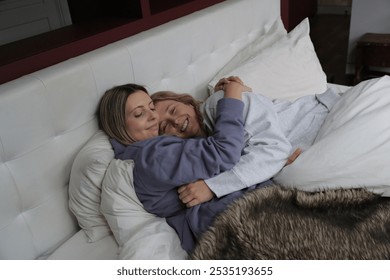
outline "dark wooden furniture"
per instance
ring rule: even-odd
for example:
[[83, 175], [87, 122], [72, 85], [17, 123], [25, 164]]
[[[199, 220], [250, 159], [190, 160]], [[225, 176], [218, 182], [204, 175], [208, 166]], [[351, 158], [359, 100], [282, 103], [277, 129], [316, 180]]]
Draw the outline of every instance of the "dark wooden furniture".
[[290, 31], [297, 25], [305, 18], [314, 16], [317, 12], [317, 0], [281, 0], [281, 16], [285, 27], [287, 31]]
[[[356, 53], [355, 78], [355, 83], [359, 83], [360, 81], [371, 78], [382, 76], [386, 74], [390, 74], [389, 72], [377, 70], [383, 67], [390, 67], [390, 34], [366, 33], [361, 37], [357, 43]], [[375, 66], [375, 70], [371, 69]]]
[[172, 20], [226, 0], [81, 0], [68, 0], [73, 24], [69, 26], [36, 36], [0, 46], [0, 84], [47, 67], [122, 39]]

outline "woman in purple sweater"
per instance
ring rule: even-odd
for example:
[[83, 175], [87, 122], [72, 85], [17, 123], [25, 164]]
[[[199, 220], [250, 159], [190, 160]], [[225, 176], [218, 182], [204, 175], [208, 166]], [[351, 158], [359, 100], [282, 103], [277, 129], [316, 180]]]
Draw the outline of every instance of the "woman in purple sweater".
[[167, 221], [176, 231], [181, 239], [183, 248], [188, 251], [193, 249], [198, 235], [206, 229], [212, 222], [216, 214], [223, 210], [231, 201], [242, 193], [238, 192], [223, 198], [214, 200], [202, 205], [188, 209], [183, 205], [178, 196], [177, 191], [179, 186], [200, 179], [210, 178], [233, 167], [239, 160], [243, 146], [243, 104], [241, 100], [241, 93], [247, 89], [240, 81], [233, 78], [233, 82], [226, 84], [224, 98], [219, 101], [217, 108], [217, 117], [214, 134], [208, 137], [184, 139], [173, 136], [158, 136], [159, 119], [152, 101], [145, 88], [134, 84], [129, 84], [115, 87], [107, 91], [103, 96], [99, 105], [99, 126], [110, 138], [117, 159], [128, 160], [133, 160], [135, 164], [133, 172], [135, 192], [146, 210], [161, 217], [165, 217]]

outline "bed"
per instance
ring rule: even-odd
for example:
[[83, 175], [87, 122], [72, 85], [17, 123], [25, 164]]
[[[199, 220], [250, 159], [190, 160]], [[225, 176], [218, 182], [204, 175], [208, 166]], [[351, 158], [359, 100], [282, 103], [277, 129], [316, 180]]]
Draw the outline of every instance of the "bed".
[[[61, 63], [1, 85], [0, 92], [0, 259], [169, 259], [212, 258], [212, 256], [190, 256], [181, 248], [179, 238], [165, 220], [145, 212], [132, 187], [132, 162], [115, 160], [112, 148], [106, 136], [98, 129], [95, 114], [98, 101], [105, 90], [115, 85], [131, 82], [146, 85], [149, 92], [168, 89], [190, 93], [199, 99], [205, 99], [211, 92], [212, 86], [219, 77], [236, 73], [256, 91], [264, 92], [271, 98], [286, 98], [292, 100], [304, 95], [319, 93], [330, 87], [342, 94], [342, 101], [327, 120], [310, 152], [302, 154], [294, 164], [284, 169], [275, 178], [278, 185], [304, 193], [317, 193], [329, 188], [333, 192], [340, 186], [356, 189], [358, 193], [363, 186], [372, 196], [357, 201], [374, 201], [386, 210], [390, 172], [389, 157], [383, 156], [390, 151], [390, 130], [388, 124], [390, 95], [385, 93], [390, 87], [388, 77], [367, 81], [353, 88], [327, 83], [309, 36], [308, 19], [304, 20], [288, 34], [280, 17], [280, 2], [272, 0], [238, 0], [224, 2]], [[388, 223], [389, 215], [381, 215], [381, 223]], [[345, 146], [340, 141], [340, 137], [346, 137]], [[388, 238], [383, 250], [388, 252]]]

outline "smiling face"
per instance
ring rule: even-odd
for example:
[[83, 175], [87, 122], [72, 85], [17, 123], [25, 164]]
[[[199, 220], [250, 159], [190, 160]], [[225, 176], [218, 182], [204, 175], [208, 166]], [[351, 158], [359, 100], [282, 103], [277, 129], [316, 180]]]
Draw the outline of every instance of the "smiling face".
[[159, 116], [159, 134], [172, 135], [177, 136], [183, 138], [189, 138], [193, 137], [202, 136], [203, 132], [200, 126], [199, 122], [198, 117], [193, 106], [178, 101], [172, 100], [163, 100], [155, 103], [155, 107], [157, 112]]
[[134, 142], [139, 141], [145, 140], [150, 138], [158, 136], [159, 128], [159, 117], [157, 113], [153, 102], [150, 97], [146, 92], [142, 91], [136, 91], [128, 96], [126, 101], [125, 108], [125, 127], [126, 131], [130, 137]]

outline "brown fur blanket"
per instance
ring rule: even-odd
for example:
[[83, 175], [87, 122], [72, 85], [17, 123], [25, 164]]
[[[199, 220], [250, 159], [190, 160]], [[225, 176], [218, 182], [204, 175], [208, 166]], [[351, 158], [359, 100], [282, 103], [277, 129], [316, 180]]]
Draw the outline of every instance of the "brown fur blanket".
[[361, 189], [332, 190], [314, 193], [303, 192], [292, 189], [287, 189], [277, 186], [271, 186], [249, 192], [243, 197], [234, 202], [227, 210], [217, 217], [213, 226], [203, 235], [194, 251], [190, 256], [191, 259], [390, 259], [390, 200]]

